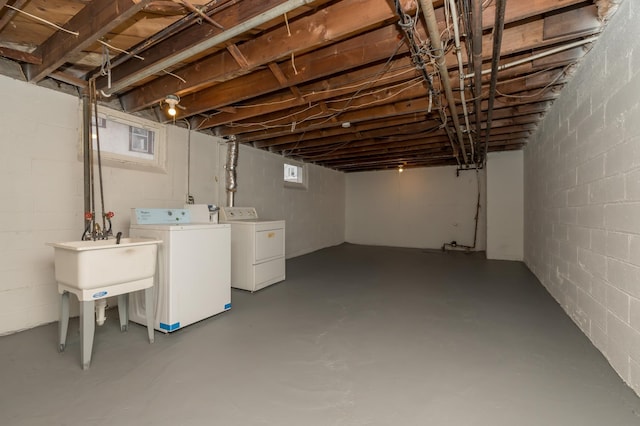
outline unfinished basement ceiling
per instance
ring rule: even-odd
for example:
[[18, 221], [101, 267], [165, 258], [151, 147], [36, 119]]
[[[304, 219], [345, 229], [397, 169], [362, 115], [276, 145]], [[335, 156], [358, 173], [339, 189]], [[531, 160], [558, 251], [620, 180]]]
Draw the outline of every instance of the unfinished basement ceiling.
[[[51, 79], [78, 87], [79, 92], [86, 91], [94, 79], [98, 97], [131, 113], [137, 113], [227, 138], [289, 157], [347, 172], [442, 165], [483, 166], [486, 152], [521, 149], [571, 76], [578, 61], [585, 55], [619, 1], [541, 0], [347, 0], [192, 0], [188, 1], [110, 0], [0, 0], [0, 43], [0, 72], [13, 76], [18, 68], [25, 80], [36, 84]], [[175, 119], [167, 115], [166, 96], [175, 95], [181, 98]]]

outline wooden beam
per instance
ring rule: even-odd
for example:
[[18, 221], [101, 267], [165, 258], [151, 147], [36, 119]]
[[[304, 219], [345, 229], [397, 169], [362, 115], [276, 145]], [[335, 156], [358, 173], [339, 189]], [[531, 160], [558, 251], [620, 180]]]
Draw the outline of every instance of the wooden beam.
[[[175, 36], [168, 38], [137, 54], [145, 60], [129, 60], [116, 67], [112, 70], [112, 81], [119, 81], [130, 75], [143, 72], [158, 62], [177, 55], [193, 47], [203, 40], [219, 34], [221, 30], [211, 25], [192, 25]], [[223, 8], [218, 12], [211, 15], [214, 20], [226, 28], [230, 28], [240, 23], [248, 20], [272, 8], [282, 4], [286, 0], [262, 0], [258, 2], [250, 2], [242, 1]], [[106, 77], [96, 79], [96, 84], [99, 89], [106, 88], [108, 81]], [[230, 53], [227, 53], [226, 59], [237, 66]], [[174, 93], [178, 90], [164, 92], [160, 99], [170, 93]]]
[[42, 64], [31, 64], [26, 66], [25, 73], [30, 82], [38, 82], [65, 63], [69, 57], [87, 48], [110, 31], [122, 24], [146, 6], [151, 0], [95, 0], [88, 4], [65, 25], [66, 29], [80, 33], [76, 36], [59, 30], [37, 48], [34, 54], [43, 58]]
[[[293, 53], [302, 53], [340, 40], [357, 33], [372, 28], [396, 17], [387, 0], [343, 0], [320, 10], [315, 14], [303, 17], [290, 23], [288, 27], [280, 26], [237, 47], [248, 62], [249, 70], [288, 57]], [[182, 83], [170, 78], [161, 77], [147, 84], [144, 89], [134, 89], [120, 98], [126, 111], [136, 111], [156, 102], [168, 93], [178, 93], [182, 96], [190, 91], [203, 88], [215, 82], [221, 82], [242, 74], [242, 70], [235, 62], [227, 51], [221, 51], [202, 60], [184, 67], [177, 72], [187, 83]], [[301, 69], [296, 57], [296, 67]]]
[[227, 45], [227, 51], [229, 52], [241, 69], [250, 69], [249, 61], [247, 59], [239, 49], [235, 43], [230, 43], [232, 44]]
[[[584, 3], [584, 0], [537, 0], [517, 1], [507, 1], [505, 11], [505, 24], [508, 24], [534, 17], [542, 15], [546, 13], [573, 6], [579, 4]], [[493, 28], [495, 16], [495, 5], [492, 1], [482, 12], [483, 18], [482, 20], [484, 29], [488, 29]]]
[[[0, 31], [6, 27], [13, 18], [17, 12], [11, 9], [6, 9], [5, 13], [0, 21]], [[17, 0], [11, 5], [17, 9], [22, 9], [23, 6], [28, 3], [29, 0]], [[3, 0], [0, 8], [4, 7], [7, 3], [7, 1]]]
[[0, 55], [14, 60], [31, 64], [42, 64], [42, 58], [27, 52], [22, 51], [0, 46]]
[[[183, 105], [188, 105], [189, 112], [193, 114], [207, 111], [219, 105], [238, 102], [281, 89], [284, 85], [291, 86], [326, 77], [359, 66], [387, 59], [394, 51], [398, 49], [397, 30], [394, 26], [387, 26], [382, 28], [310, 53], [302, 55], [296, 58], [296, 65], [299, 72], [295, 73], [290, 62], [278, 65], [281, 75], [276, 77], [272, 70], [258, 70], [252, 73], [214, 86], [200, 91], [192, 95], [182, 96]], [[289, 106], [305, 103], [290, 96], [292, 103], [282, 105], [279, 109]], [[405, 52], [407, 47], [401, 46], [399, 53]], [[376, 69], [380, 70], [383, 65], [378, 65]]]
[[[289, 67], [280, 66], [282, 73], [288, 75], [288, 82], [310, 81], [325, 77], [330, 73], [338, 73], [356, 66], [352, 63], [355, 59], [360, 65], [387, 57], [397, 46], [392, 46], [394, 27], [387, 27], [327, 48], [339, 52], [332, 56], [319, 51], [298, 58], [296, 62], [304, 64], [304, 75], [294, 75]], [[206, 112], [209, 105], [240, 102], [254, 95], [276, 91], [284, 83], [284, 79], [277, 83], [263, 75], [263, 70], [253, 73], [199, 92], [195, 95], [183, 97], [183, 102], [191, 113]], [[212, 127], [232, 121], [236, 122], [241, 120], [303, 104], [298, 99], [280, 95], [258, 102], [264, 106], [253, 108], [243, 108], [238, 116], [224, 115], [217, 115], [203, 122], [202, 128]], [[519, 29], [506, 29], [503, 40], [510, 54], [529, 52], [539, 47], [566, 40], [565, 36], [560, 40], [542, 40], [543, 21], [532, 24], [523, 24], [533, 31], [533, 37], [525, 38], [530, 44], [522, 42], [523, 36]], [[363, 48], [361, 54], [348, 47], [356, 43], [366, 46], [375, 46], [375, 48]], [[315, 96], [305, 95], [305, 101], [318, 100], [323, 99], [323, 95]], [[455, 58], [450, 56], [450, 67], [456, 66]], [[486, 35], [482, 41], [486, 43], [490, 42], [490, 35]], [[488, 45], [483, 51], [490, 56], [491, 50]], [[532, 64], [522, 68], [533, 69]], [[457, 78], [457, 72], [453, 72], [452, 78]], [[302, 87], [303, 94], [309, 91]], [[382, 42], [381, 38], [387, 41], [387, 45]], [[322, 64], [322, 60], [327, 61], [327, 65]], [[327, 58], [333, 58], [330, 64]], [[338, 85], [331, 83], [332, 88]], [[575, 56], [576, 51], [570, 55]], [[380, 37], [384, 33], [388, 34]]]
[[88, 82], [84, 80], [75, 77], [61, 72], [54, 72], [50, 74], [50, 78], [84, 89], [88, 88]]
[[288, 87], [293, 95], [296, 102], [301, 102], [302, 96], [299, 90], [296, 86], [290, 84], [287, 78], [282, 71], [282, 70], [278, 64], [274, 62], [272, 62], [267, 65], [274, 76], [281, 85], [283, 87]]

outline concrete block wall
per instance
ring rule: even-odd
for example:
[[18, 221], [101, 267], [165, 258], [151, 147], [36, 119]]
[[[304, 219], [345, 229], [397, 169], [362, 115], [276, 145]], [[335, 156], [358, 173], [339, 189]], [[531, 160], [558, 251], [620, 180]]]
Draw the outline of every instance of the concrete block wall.
[[640, 1], [625, 1], [544, 120], [537, 133], [525, 150], [525, 262], [581, 329], [605, 356], [624, 381], [640, 394], [640, 25]]

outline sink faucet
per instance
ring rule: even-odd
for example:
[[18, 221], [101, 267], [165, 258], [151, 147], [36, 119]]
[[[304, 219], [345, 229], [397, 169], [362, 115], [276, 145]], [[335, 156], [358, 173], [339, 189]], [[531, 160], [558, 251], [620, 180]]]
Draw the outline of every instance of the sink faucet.
[[116, 235], [116, 244], [120, 244], [120, 241], [122, 236], [122, 232], [118, 232]]

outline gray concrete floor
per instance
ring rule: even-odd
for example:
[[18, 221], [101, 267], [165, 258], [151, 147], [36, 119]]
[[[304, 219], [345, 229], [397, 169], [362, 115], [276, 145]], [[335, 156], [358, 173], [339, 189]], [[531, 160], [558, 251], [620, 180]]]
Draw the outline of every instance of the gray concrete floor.
[[66, 353], [56, 353], [57, 323], [0, 338], [0, 425], [346, 425], [520, 425], [640, 425], [640, 399], [630, 390], [522, 263], [487, 261], [480, 255], [352, 245], [346, 244], [287, 261], [288, 280], [254, 294], [233, 290], [233, 310], [168, 335], [157, 333], [154, 345], [147, 344], [145, 328], [132, 324], [128, 333], [119, 332], [116, 310], [111, 310], [107, 323], [96, 330], [92, 367], [87, 372], [80, 369], [77, 321], [71, 323]]

